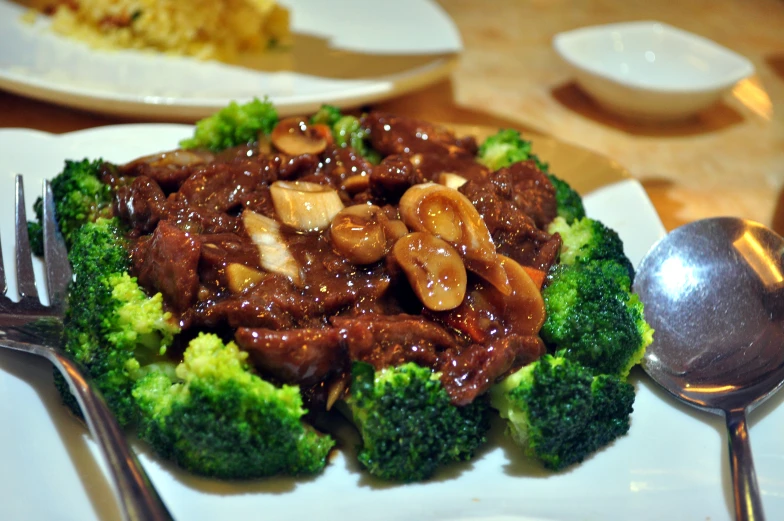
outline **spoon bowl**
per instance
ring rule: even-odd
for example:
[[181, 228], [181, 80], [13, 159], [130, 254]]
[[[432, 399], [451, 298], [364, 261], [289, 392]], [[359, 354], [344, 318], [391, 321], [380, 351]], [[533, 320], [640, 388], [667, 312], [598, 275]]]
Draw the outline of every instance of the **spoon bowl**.
[[646, 353], [642, 366], [651, 378], [680, 400], [698, 408], [725, 416], [727, 422], [731, 471], [733, 478], [736, 518], [740, 520], [763, 520], [763, 515], [750, 448], [745, 415], [779, 389], [784, 381], [784, 239], [758, 223], [736, 218], [713, 218], [694, 222], [674, 230], [654, 246], [640, 264], [634, 287], [645, 306], [646, 319], [655, 331], [654, 341]]

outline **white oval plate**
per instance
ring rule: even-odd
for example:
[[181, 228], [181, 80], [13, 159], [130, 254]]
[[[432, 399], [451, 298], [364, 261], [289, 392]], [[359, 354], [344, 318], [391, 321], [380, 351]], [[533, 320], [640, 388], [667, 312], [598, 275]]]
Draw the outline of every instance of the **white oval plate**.
[[294, 40], [291, 51], [279, 50], [258, 61], [247, 59], [247, 67], [144, 52], [97, 50], [49, 31], [44, 16], [34, 25], [20, 20], [25, 8], [8, 0], [0, 0], [0, 88], [22, 95], [86, 110], [128, 117], [190, 121], [209, 115], [234, 100], [242, 102], [267, 94], [282, 115], [313, 112], [323, 103], [352, 107], [398, 95], [430, 83], [447, 75], [463, 45], [454, 23], [435, 2], [428, 0], [333, 0], [329, 2], [314, 2], [306, 0], [281, 0], [291, 11]]
[[[498, 423], [491, 432], [489, 443], [474, 461], [449, 467], [425, 484], [395, 485], [372, 480], [354, 464], [351, 440], [320, 475], [306, 479], [276, 478], [248, 483], [223, 483], [195, 477], [162, 462], [139, 443], [140, 459], [176, 519], [192, 521], [248, 519], [343, 521], [362, 518], [376, 520], [540, 520], [730, 521], [732, 509], [723, 421], [681, 405], [656, 388], [638, 369], [631, 378], [638, 390], [630, 433], [579, 465], [559, 474], [547, 472], [524, 459], [507, 441]], [[86, 521], [119, 519], [105, 470], [85, 429], [65, 411], [52, 384], [52, 368], [46, 361], [0, 349], [0, 519], [18, 521], [35, 520]], [[0, 130], [0, 221], [7, 271], [12, 272], [13, 175], [24, 173], [30, 209], [43, 179], [60, 171], [64, 159], [100, 158], [120, 162], [174, 146], [193, 129], [182, 125], [124, 125], [57, 135], [18, 129]], [[618, 231], [635, 266], [664, 230], [642, 187], [611, 160], [587, 152], [577, 163], [556, 161], [574, 147], [551, 140], [537, 152], [560, 169], [555, 172], [572, 181], [615, 169], [616, 179], [584, 196], [588, 213]], [[782, 392], [750, 414], [751, 437], [767, 518], [784, 520], [784, 411], [776, 408], [784, 398]], [[16, 284], [9, 280], [12, 294]]]

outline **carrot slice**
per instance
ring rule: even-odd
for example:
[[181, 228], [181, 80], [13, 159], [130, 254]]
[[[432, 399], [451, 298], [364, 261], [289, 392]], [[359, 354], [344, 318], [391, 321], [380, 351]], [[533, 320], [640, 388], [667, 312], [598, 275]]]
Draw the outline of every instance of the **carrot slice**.
[[524, 270], [530, 277], [540, 290], [541, 290], [544, 281], [546, 276], [546, 272], [527, 266], [521, 266]]

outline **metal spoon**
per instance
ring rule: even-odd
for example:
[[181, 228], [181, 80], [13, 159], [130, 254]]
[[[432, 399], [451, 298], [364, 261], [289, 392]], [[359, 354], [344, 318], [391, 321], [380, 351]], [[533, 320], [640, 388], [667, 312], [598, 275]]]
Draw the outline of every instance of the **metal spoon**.
[[725, 416], [728, 432], [730, 467], [733, 481], [736, 519], [762, 521], [764, 517], [756, 479], [746, 422], [746, 414], [779, 389], [784, 381], [784, 239], [758, 223], [736, 218], [715, 218], [697, 221], [676, 229], [656, 244], [648, 253], [639, 267], [634, 286], [645, 306], [646, 319], [655, 330], [655, 338], [643, 362], [644, 369], [655, 381], [681, 400], [698, 408]]

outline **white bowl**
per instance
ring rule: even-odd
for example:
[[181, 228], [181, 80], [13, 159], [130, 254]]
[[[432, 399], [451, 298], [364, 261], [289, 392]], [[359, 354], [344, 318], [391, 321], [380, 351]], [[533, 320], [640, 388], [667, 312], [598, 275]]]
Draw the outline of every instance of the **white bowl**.
[[558, 34], [554, 37], [553, 46], [563, 59], [573, 67], [578, 84], [601, 105], [610, 111], [629, 118], [652, 120], [674, 120], [686, 118], [713, 104], [739, 81], [753, 74], [754, 68], [748, 59], [707, 39], [660, 22], [647, 21], [614, 24], [582, 28]]

